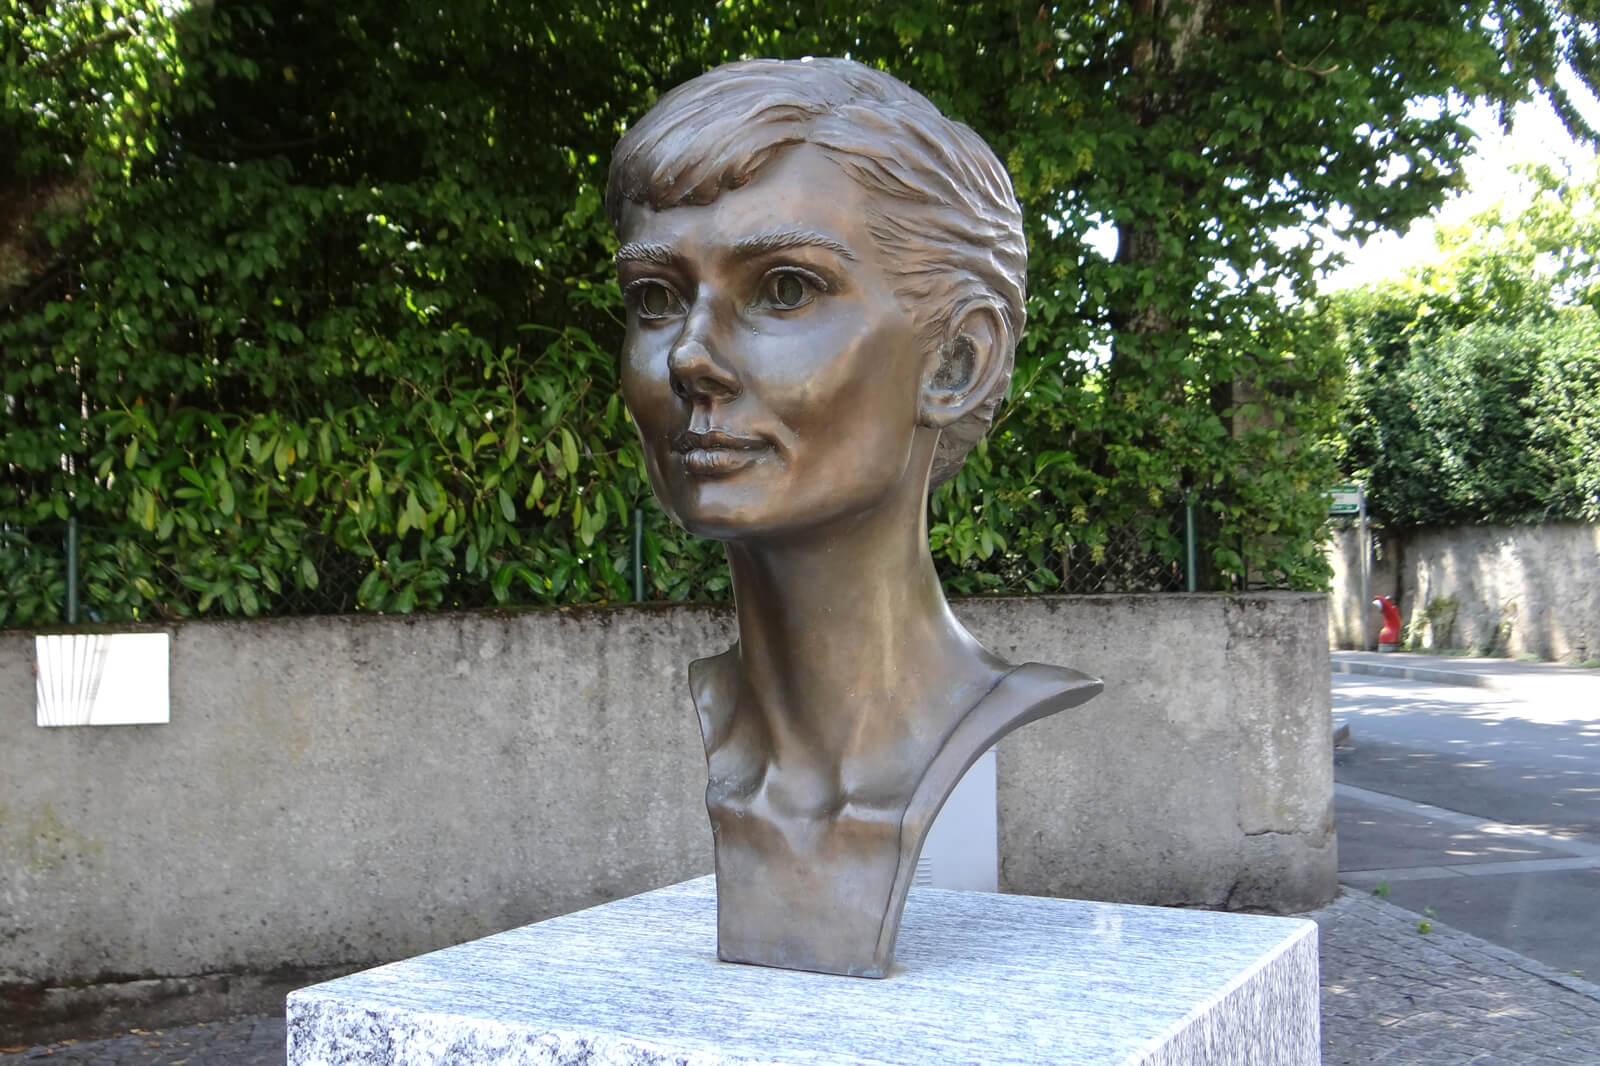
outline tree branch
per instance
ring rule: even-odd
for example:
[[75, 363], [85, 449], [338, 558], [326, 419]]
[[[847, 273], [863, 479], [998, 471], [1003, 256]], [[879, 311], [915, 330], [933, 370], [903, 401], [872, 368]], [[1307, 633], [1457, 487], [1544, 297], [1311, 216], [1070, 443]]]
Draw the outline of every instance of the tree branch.
[[61, 55], [46, 61], [37, 69], [37, 73], [48, 76], [56, 74], [63, 68], [91, 53], [109, 45], [128, 39], [132, 36], [132, 30], [127, 28], [108, 31], [82, 42]]

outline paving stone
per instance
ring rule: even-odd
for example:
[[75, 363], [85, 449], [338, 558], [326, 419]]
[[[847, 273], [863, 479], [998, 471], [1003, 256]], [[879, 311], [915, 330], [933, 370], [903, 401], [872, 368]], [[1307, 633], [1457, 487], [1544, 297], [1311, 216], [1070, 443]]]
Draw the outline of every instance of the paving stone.
[[1415, 915], [1363, 893], [1347, 892], [1331, 906], [1313, 914], [1322, 932], [1324, 1066], [1351, 1066], [1372, 1062], [1464, 1064], [1475, 1063], [1600, 1066], [1600, 988], [1434, 921], [1431, 933], [1419, 933]]

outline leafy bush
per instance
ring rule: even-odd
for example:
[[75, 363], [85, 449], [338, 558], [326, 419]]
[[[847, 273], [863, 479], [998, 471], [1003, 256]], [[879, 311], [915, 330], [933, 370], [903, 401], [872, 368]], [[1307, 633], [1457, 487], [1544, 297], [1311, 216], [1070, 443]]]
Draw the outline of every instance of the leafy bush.
[[1600, 317], [1585, 307], [1549, 321], [1505, 325], [1485, 323], [1411, 341], [1404, 353], [1354, 375], [1350, 394], [1347, 462], [1354, 475], [1368, 482], [1371, 513], [1390, 526], [1534, 522], [1557, 519], [1600, 520], [1600, 343]]
[[[1079, 589], [1077, 574], [1094, 566], [1118, 587], [1144, 587], [1179, 558], [1176, 506], [1197, 501], [1205, 585], [1321, 583], [1322, 489], [1333, 471], [1323, 448], [1340, 382], [1323, 323], [1282, 312], [1281, 295], [1312, 291], [1317, 245], [1275, 238], [1346, 205], [1349, 233], [1400, 224], [1437, 204], [1469, 142], [1447, 106], [1437, 119], [1415, 118], [1414, 98], [1521, 94], [1555, 68], [1540, 10], [1517, 22], [1439, 17], [1433, 0], [1409, 0], [1392, 14], [1301, 4], [1287, 21], [1239, 4], [1154, 21], [1144, 5], [1113, 2], [1027, 16], [1001, 2], [888, 5], [729, 2], [502, 4], [488, 1], [192, 4], [5, 1], [0, 159], [0, 538], [0, 625], [54, 622], [64, 586], [58, 539], [69, 515], [84, 525], [84, 599], [102, 619], [627, 599], [636, 507], [650, 597], [725, 596], [719, 548], [678, 534], [649, 500], [632, 431], [616, 397], [614, 357], [621, 331], [600, 194], [608, 153], [624, 123], [662, 89], [732, 56], [845, 53], [885, 66], [979, 129], [1012, 168], [1028, 222], [1033, 295], [1011, 403], [995, 433], [933, 503], [932, 542], [953, 591]], [[1507, 33], [1524, 35], [1516, 66], [1502, 66]], [[1403, 85], [1391, 57], [1408, 55]]]
[[[105, 619], [274, 611], [288, 608], [396, 610], [489, 602], [560, 602], [625, 597], [631, 511], [649, 497], [615, 388], [614, 355], [589, 330], [614, 331], [615, 295], [596, 280], [608, 267], [595, 216], [608, 133], [593, 114], [609, 113], [616, 90], [609, 81], [576, 77], [575, 30], [525, 23], [509, 38], [485, 5], [440, 24], [419, 4], [402, 39], [370, 11], [313, 5], [276, 19], [265, 6], [199, 9], [162, 31], [188, 95], [169, 93], [162, 142], [124, 181], [104, 181], [82, 213], [46, 213], [63, 275], [43, 296], [16, 302], [0, 327], [10, 408], [0, 509], [9, 525], [37, 531], [7, 554], [17, 588], [59, 586], [58, 521], [72, 514], [84, 524], [86, 598]], [[655, 509], [646, 546], [658, 595], [682, 595], [710, 549], [658, 538]], [[522, 104], [519, 54], [565, 95], [568, 121]], [[56, 609], [42, 594], [0, 602], [0, 620], [24, 623], [52, 618]], [[96, 578], [96, 559], [112, 542], [115, 571]]]
[[1600, 300], [1600, 274], [1591, 251], [1600, 240], [1600, 173], [1572, 176], [1537, 167], [1526, 173], [1523, 205], [1514, 210], [1494, 209], [1441, 236], [1442, 260], [1422, 266], [1389, 285], [1338, 296], [1331, 307], [1351, 373], [1341, 464], [1347, 474], [1368, 482], [1370, 509], [1389, 526], [1600, 520]]

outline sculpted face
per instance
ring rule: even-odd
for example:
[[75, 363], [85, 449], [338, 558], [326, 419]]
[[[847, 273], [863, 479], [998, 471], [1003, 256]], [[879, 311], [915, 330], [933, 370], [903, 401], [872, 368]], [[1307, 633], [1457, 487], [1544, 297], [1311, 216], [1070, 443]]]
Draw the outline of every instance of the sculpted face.
[[659, 210], [631, 202], [622, 210], [618, 269], [629, 312], [621, 369], [622, 394], [640, 430], [653, 489], [670, 516], [696, 535], [729, 540], [808, 533], [913, 493], [920, 504], [928, 473], [926, 459], [935, 430], [919, 425], [926, 361], [913, 318], [894, 291], [894, 278], [867, 229], [866, 193], [820, 150], [802, 144], [786, 151], [741, 188], [724, 191], [712, 203]]

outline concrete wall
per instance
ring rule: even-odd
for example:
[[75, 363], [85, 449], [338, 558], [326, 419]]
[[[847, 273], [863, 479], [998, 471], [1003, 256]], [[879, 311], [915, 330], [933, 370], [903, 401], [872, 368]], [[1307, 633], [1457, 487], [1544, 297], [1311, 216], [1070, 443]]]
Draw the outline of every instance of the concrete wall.
[[[1525, 526], [1441, 527], [1390, 535], [1395, 563], [1382, 590], [1375, 581], [1373, 593], [1394, 595], [1415, 647], [1469, 649], [1506, 656], [1530, 654], [1549, 660], [1583, 660], [1600, 656], [1600, 525], [1567, 522]], [[1353, 554], [1353, 533], [1335, 554], [1336, 574], [1332, 603], [1348, 602], [1357, 575], [1336, 565], [1341, 551]], [[1356, 641], [1336, 623], [1329, 631], [1334, 646], [1353, 647]]]
[[[725, 648], [733, 633], [725, 610], [673, 607], [195, 623], [172, 627], [172, 717], [170, 725], [45, 729], [34, 726], [31, 635], [0, 633], [0, 1020], [0, 1035], [47, 1032], [53, 1020], [104, 1008], [104, 1020], [161, 1020], [256, 1006], [308, 978], [387, 961], [710, 871], [710, 842], [702, 801], [704, 761], [683, 678], [686, 660]], [[999, 748], [1002, 887], [1008, 891], [1212, 906], [1300, 909], [1322, 904], [1335, 890], [1325, 599], [1317, 595], [1271, 594], [967, 601], [956, 608], [978, 637], [1006, 656], [1072, 665], [1104, 676], [1108, 690], [1089, 705], [1014, 733]]]
[[[1369, 595], [1364, 598], [1362, 592], [1361, 547], [1359, 529], [1333, 529], [1325, 552], [1333, 570], [1329, 604], [1329, 638], [1331, 648], [1360, 649], [1364, 638], [1369, 650], [1376, 649], [1383, 623], [1381, 613], [1370, 606], [1372, 597], [1387, 596], [1395, 601], [1398, 591], [1398, 572], [1396, 568], [1396, 541], [1386, 530], [1373, 530], [1370, 548], [1368, 576]], [[1363, 637], [1362, 614], [1367, 613], [1367, 628]]]
[[1028, 726], [998, 745], [1001, 884], [1003, 891], [1142, 903], [1293, 911], [1310, 909], [1331, 898], [1337, 876], [1333, 820], [1330, 667], [1325, 645], [1325, 597], [1294, 594], [1260, 594], [1230, 598], [1207, 596], [1115, 596], [985, 603], [967, 619], [975, 635], [1009, 659], [1062, 662], [1104, 677], [1106, 692], [1082, 707]]

